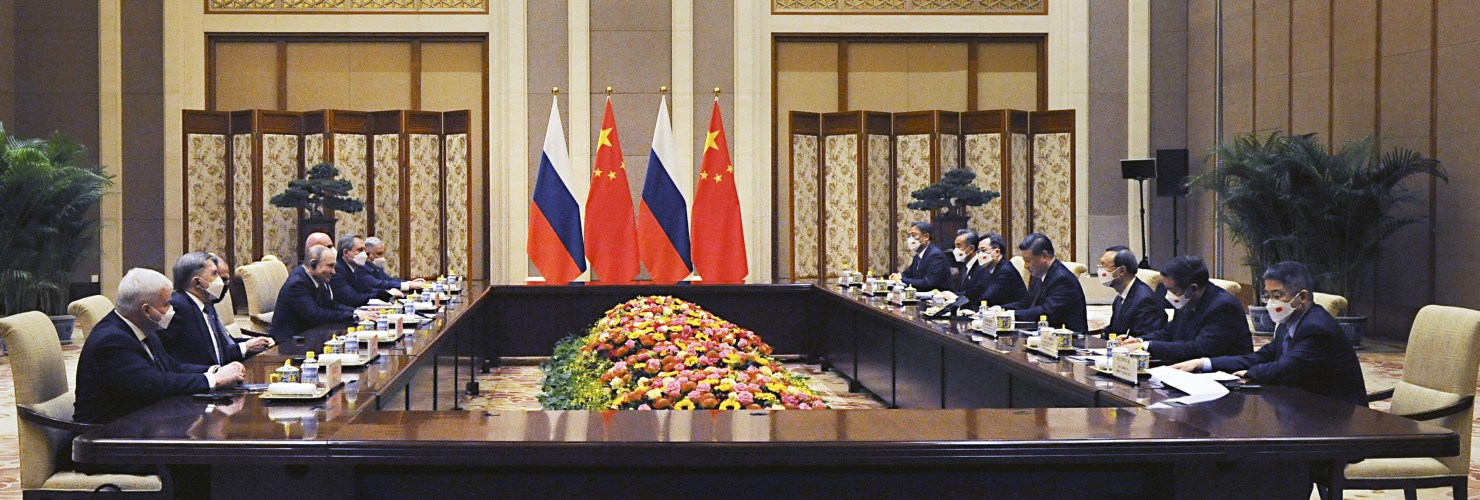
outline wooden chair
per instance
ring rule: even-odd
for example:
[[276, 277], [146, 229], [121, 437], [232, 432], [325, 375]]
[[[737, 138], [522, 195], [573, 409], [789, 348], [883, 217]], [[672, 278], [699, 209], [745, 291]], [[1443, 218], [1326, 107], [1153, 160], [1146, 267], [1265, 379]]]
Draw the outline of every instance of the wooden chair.
[[247, 296], [248, 311], [251, 323], [251, 331], [258, 334], [266, 334], [271, 325], [277, 296], [289, 273], [285, 263], [270, 255], [257, 262], [236, 268], [236, 274], [241, 277]]
[[67, 310], [69, 314], [76, 317], [76, 323], [85, 338], [90, 332], [93, 327], [114, 309], [114, 305], [110, 299], [102, 295], [94, 295], [70, 303]]
[[97, 490], [118, 491], [125, 498], [171, 498], [168, 475], [90, 474], [58, 469], [59, 455], [70, 450], [72, 437], [96, 426], [72, 421], [75, 397], [69, 387], [60, 344], [53, 325], [46, 315], [32, 311], [0, 319], [0, 335], [10, 348], [10, 362], [15, 388], [20, 459], [20, 482], [24, 498], [90, 498]]
[[1419, 311], [1410, 333], [1401, 381], [1395, 388], [1368, 395], [1371, 402], [1391, 398], [1391, 413], [1452, 429], [1460, 438], [1460, 453], [1456, 456], [1370, 459], [1340, 467], [1332, 467], [1328, 477], [1317, 479], [1322, 498], [1340, 498], [1345, 490], [1403, 489], [1408, 499], [1416, 498], [1416, 488], [1452, 487], [1453, 498], [1466, 498], [1477, 374], [1480, 365], [1480, 311], [1430, 304]]

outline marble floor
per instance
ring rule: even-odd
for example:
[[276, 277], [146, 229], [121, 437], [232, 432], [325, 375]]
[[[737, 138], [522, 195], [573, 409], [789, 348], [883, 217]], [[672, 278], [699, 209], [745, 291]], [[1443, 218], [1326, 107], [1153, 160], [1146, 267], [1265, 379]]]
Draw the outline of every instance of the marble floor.
[[[462, 405], [469, 409], [538, 409], [537, 396], [541, 380], [539, 369], [531, 364], [503, 366], [479, 379], [484, 392], [478, 396], [466, 398]], [[21, 498], [19, 483], [19, 465], [13, 380], [7, 356], [0, 355], [0, 500]], [[1401, 346], [1386, 345], [1368, 341], [1366, 348], [1359, 352], [1369, 392], [1389, 388], [1395, 385], [1402, 373], [1404, 360]], [[823, 371], [817, 366], [791, 362], [789, 368], [811, 375], [810, 386], [821, 393], [833, 408], [846, 409], [880, 408], [881, 404], [867, 395], [848, 392], [846, 382], [836, 375]], [[1480, 498], [1480, 454], [1472, 451], [1470, 498]], [[1402, 498], [1402, 491], [1349, 491], [1345, 498]], [[81, 343], [65, 347], [63, 351], [70, 380], [74, 374]], [[1449, 491], [1441, 489], [1429, 489], [1419, 491], [1419, 498], [1450, 498]], [[1385, 402], [1372, 405], [1375, 409], [1386, 410]], [[1256, 338], [1256, 345], [1268, 340]], [[1480, 447], [1479, 440], [1471, 447]]]

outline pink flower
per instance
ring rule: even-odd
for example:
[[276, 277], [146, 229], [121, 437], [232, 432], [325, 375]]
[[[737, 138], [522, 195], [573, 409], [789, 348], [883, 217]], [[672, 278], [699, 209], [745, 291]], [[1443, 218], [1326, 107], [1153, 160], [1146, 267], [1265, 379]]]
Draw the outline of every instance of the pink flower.
[[710, 384], [700, 382], [702, 383], [697, 384], [696, 391], [701, 392], [699, 393], [711, 392], [712, 388]]
[[649, 372], [659, 372], [661, 369], [661, 364], [659, 360], [655, 359], [649, 359], [647, 363], [646, 367]]
[[630, 349], [635, 348], [636, 346], [636, 342], [632, 340], [628, 340], [623, 344]]
[[697, 389], [689, 392], [686, 397], [691, 400], [696, 401], [702, 398], [702, 395]]
[[636, 409], [643, 410], [652, 410], [652, 408], [647, 404], [645, 403], [641, 405]]
[[677, 379], [673, 379], [668, 381], [664, 386], [664, 389], [668, 391], [675, 391], [679, 389], [681, 383]]
[[611, 370], [615, 371], [626, 367], [626, 363], [623, 361], [618, 361], [612, 366]]
[[736, 394], [736, 400], [743, 405], [748, 405], [754, 402], [754, 397], [752, 393], [743, 391]]
[[784, 395], [781, 399], [784, 405], [797, 405], [797, 399], [792, 395]]
[[812, 409], [810, 405], [806, 403], [801, 403], [798, 407], [799, 409], [804, 410], [808, 410]]

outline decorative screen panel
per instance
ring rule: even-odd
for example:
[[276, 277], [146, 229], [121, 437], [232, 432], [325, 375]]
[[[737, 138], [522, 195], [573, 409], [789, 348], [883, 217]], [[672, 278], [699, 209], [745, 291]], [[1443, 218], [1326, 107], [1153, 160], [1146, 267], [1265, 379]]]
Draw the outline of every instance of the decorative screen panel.
[[205, 251], [226, 256], [227, 243], [225, 222], [226, 218], [227, 173], [226, 162], [226, 136], [219, 134], [188, 134], [186, 189], [188, 204], [186, 216], [187, 230], [187, 246], [195, 251]]
[[[966, 165], [976, 174], [975, 184], [982, 189], [1001, 193], [1005, 190], [1002, 181], [1002, 133], [989, 133], [987, 134], [971, 134], [965, 136]], [[970, 218], [969, 227], [975, 228], [982, 232], [1003, 232], [1002, 204], [1005, 199], [999, 198], [986, 205], [968, 208], [967, 213]]]
[[[367, 200], [368, 188], [368, 177], [366, 139], [365, 135], [340, 133], [333, 135], [333, 163], [340, 172], [342, 178], [350, 181], [352, 188], [348, 196], [363, 201]], [[359, 234], [363, 236], [368, 233], [367, 220], [367, 212], [363, 210], [355, 213], [338, 213], [338, 229], [341, 234]]]
[[939, 150], [940, 156], [939, 171], [942, 172], [961, 167], [960, 148], [960, 137], [956, 135], [946, 134], [939, 135]]
[[[930, 219], [929, 213], [908, 208], [907, 205], [913, 200], [911, 193], [932, 183], [930, 134], [913, 134], [896, 137], [896, 208], [901, 229], [912, 221]], [[895, 265], [901, 270], [913, 259], [908, 248], [900, 245]]]
[[439, 136], [431, 134], [409, 134], [409, 165], [410, 199], [406, 201], [409, 208], [409, 235], [411, 275], [418, 277], [435, 277], [442, 274], [443, 254], [441, 227], [441, 181], [443, 173], [441, 166], [441, 142]]
[[1048, 134], [1037, 134], [1033, 136], [1033, 200], [1032, 217], [1034, 230], [1047, 236], [1054, 242], [1056, 247], [1066, 249], [1060, 253], [1068, 252], [1073, 260], [1074, 242], [1073, 238], [1072, 187], [1072, 133], [1052, 133]]
[[374, 136], [374, 172], [376, 187], [373, 199], [376, 222], [374, 234], [384, 241], [388, 250], [385, 272], [392, 276], [401, 276], [403, 271], [399, 257], [403, 242], [401, 235], [401, 227], [400, 136], [396, 134], [382, 134]]
[[798, 279], [818, 277], [819, 265], [818, 258], [820, 239], [819, 187], [818, 182], [819, 137], [810, 135], [792, 134], [793, 239], [793, 276]]
[[232, 188], [233, 197], [231, 218], [233, 223], [232, 263], [239, 266], [256, 261], [257, 257], [252, 250], [255, 239], [254, 216], [257, 212], [253, 208], [255, 190], [253, 170], [253, 134], [247, 133], [232, 135]]
[[265, 252], [276, 256], [290, 268], [297, 263], [299, 242], [297, 242], [298, 210], [275, 207], [266, 202], [273, 196], [287, 189], [288, 182], [298, 177], [299, 165], [298, 158], [300, 143], [299, 136], [280, 134], [263, 134], [262, 178], [264, 207], [262, 207], [263, 247]]
[[891, 268], [890, 255], [890, 246], [894, 239], [894, 234], [892, 218], [893, 212], [890, 202], [891, 178], [891, 140], [889, 135], [877, 134], [869, 134], [868, 139], [866, 216], [868, 221], [867, 235], [868, 255], [867, 269], [882, 275]]
[[[1019, 240], [1030, 232], [1029, 208], [1030, 180], [1028, 157], [1028, 134], [1012, 133], [1011, 138], [1010, 188], [1013, 195], [1011, 199], [1010, 216], [1011, 237]], [[1009, 246], [1014, 246], [1016, 242], [1009, 242]]]
[[469, 150], [467, 134], [449, 134], [446, 138], [446, 209], [445, 228], [447, 247], [447, 274], [467, 273], [470, 268], [468, 260], [469, 246], [469, 206], [468, 195], [469, 171], [468, 154]]
[[828, 208], [825, 212], [825, 257], [827, 261], [824, 270], [825, 276], [837, 276], [842, 269], [857, 269], [861, 228], [859, 217], [858, 172], [859, 134], [835, 135], [825, 137], [825, 173], [824, 182], [825, 204]]
[[[327, 161], [325, 154], [325, 140], [328, 134], [310, 134], [304, 136], [304, 166], [309, 167]], [[335, 162], [335, 166], [343, 172], [343, 168]]]

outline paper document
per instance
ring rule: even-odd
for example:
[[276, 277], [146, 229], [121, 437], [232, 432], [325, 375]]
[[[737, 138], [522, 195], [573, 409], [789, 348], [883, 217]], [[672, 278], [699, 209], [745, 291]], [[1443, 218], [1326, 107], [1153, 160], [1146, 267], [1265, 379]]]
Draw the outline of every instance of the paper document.
[[1187, 396], [1167, 400], [1151, 406], [1151, 408], [1169, 408], [1173, 406], [1183, 406], [1218, 399], [1230, 391], [1214, 378], [1216, 374], [1197, 374], [1185, 372], [1169, 366], [1163, 366], [1150, 369], [1149, 373], [1166, 385], [1187, 393]]
[[367, 305], [374, 306], [384, 306], [389, 304], [385, 301], [380, 299], [372, 298], [367, 301]]

